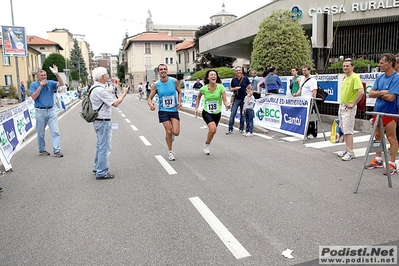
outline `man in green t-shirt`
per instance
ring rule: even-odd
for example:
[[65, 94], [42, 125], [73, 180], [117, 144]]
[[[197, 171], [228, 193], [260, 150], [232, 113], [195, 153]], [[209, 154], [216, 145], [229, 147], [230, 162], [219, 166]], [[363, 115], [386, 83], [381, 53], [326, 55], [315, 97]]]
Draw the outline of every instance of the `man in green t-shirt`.
[[300, 96], [300, 92], [299, 94], [298, 91], [300, 86], [300, 82], [301, 80], [299, 75], [298, 74], [298, 68], [294, 67], [293, 67], [291, 71], [292, 76], [293, 74], [293, 80], [292, 78], [290, 86], [291, 90], [291, 93], [294, 97], [299, 96]]
[[341, 90], [340, 104], [339, 108], [338, 115], [340, 122], [341, 129], [344, 134], [344, 141], [346, 145], [346, 150], [338, 153], [338, 156], [342, 158], [343, 161], [348, 161], [356, 157], [353, 150], [353, 135], [355, 120], [357, 109], [357, 104], [361, 99], [364, 93], [363, 85], [359, 76], [354, 71], [354, 64], [352, 59], [348, 58], [344, 60], [343, 66], [343, 71], [346, 75], [343, 80]]

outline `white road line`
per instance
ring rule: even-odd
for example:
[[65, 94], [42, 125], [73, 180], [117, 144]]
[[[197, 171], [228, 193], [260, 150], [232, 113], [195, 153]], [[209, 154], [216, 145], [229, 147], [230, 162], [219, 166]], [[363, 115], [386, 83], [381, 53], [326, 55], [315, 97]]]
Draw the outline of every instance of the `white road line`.
[[126, 119], [124, 120], [128, 123], [130, 123], [132, 122], [128, 119]]
[[271, 140], [271, 139], [275, 139], [273, 137], [266, 135], [265, 135], [261, 133], [253, 133], [253, 135], [259, 136], [259, 137]]
[[138, 129], [133, 125], [131, 125], [131, 127], [133, 130], [134, 131], [138, 131]]
[[235, 257], [237, 259], [239, 259], [251, 256], [249, 253], [238, 241], [220, 221], [212, 212], [203, 202], [199, 197], [188, 198], [191, 202], [210, 226], [219, 237], [225, 245]]
[[122, 117], [126, 117], [126, 115], [122, 114], [121, 115]]
[[[329, 141], [323, 141], [321, 142], [309, 143], [305, 144], [306, 147], [319, 148], [323, 148], [336, 146], [345, 145], [345, 143], [332, 143]], [[370, 135], [366, 135], [362, 136], [354, 137], [353, 140], [354, 143], [367, 142], [370, 140]]]
[[151, 146], [152, 144], [143, 136], [139, 136], [139, 137], [146, 146]]
[[160, 155], [157, 155], [155, 156], [156, 158], [159, 162], [169, 174], [170, 175], [177, 174], [177, 173], [165, 159]]
[[[303, 138], [291, 136], [287, 136], [289, 137], [285, 137], [281, 138], [282, 140], [290, 142], [301, 141], [303, 140]], [[325, 135], [327, 139], [330, 138], [331, 134], [331, 132], [325, 132]], [[317, 138], [324, 138], [323, 133], [318, 133]], [[360, 131], [354, 131], [354, 133], [358, 133]]]

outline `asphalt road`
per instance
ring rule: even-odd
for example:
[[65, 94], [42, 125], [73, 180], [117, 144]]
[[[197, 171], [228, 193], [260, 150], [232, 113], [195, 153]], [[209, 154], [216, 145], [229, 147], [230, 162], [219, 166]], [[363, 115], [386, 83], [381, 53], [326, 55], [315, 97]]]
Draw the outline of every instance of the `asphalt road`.
[[[211, 146], [212, 155], [206, 156], [202, 151], [207, 129], [201, 129], [205, 122], [181, 111], [181, 134], [173, 142], [176, 161], [166, 162], [167, 151], [163, 127], [158, 123], [157, 112], [151, 112], [145, 101], [138, 101], [135, 95], [129, 94], [119, 108], [114, 108], [112, 122], [118, 126], [113, 132], [110, 172], [117, 176], [112, 180], [95, 180], [92, 169], [95, 146], [95, 134], [92, 126], [79, 117], [79, 103], [73, 106], [59, 118], [63, 158], [39, 157], [35, 135], [26, 140], [21, 149], [12, 159], [13, 170], [0, 178], [0, 186], [4, 188], [0, 202], [0, 265], [296, 265], [318, 265], [319, 245], [347, 245], [360, 246], [392, 243], [397, 246], [399, 238], [398, 222], [399, 212], [399, 184], [398, 175], [393, 176], [393, 188], [389, 188], [381, 169], [365, 171], [358, 193], [353, 193], [363, 162], [363, 156], [348, 162], [341, 161], [335, 154], [342, 146], [316, 145], [325, 141], [320, 138], [303, 143], [272, 132], [245, 137], [238, 134], [226, 135], [227, 127], [221, 124]], [[292, 260], [281, 255], [286, 248], [292, 250]], [[52, 150], [49, 132], [46, 130], [47, 150]], [[355, 148], [364, 148], [366, 142], [355, 143]], [[360, 137], [368, 134], [358, 133]]]

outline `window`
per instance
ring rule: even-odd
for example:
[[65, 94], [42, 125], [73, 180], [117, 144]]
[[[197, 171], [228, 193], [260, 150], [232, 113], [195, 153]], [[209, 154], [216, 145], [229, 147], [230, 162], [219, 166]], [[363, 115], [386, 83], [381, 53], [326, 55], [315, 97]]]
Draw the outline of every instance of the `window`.
[[165, 58], [165, 64], [169, 64], [169, 58]]
[[4, 66], [9, 65], [10, 65], [10, 57], [8, 56], [3, 56], [3, 65], [6, 65]]
[[179, 54], [178, 57], [178, 63], [181, 64], [181, 54]]
[[12, 75], [5, 75], [5, 85], [8, 86], [12, 84]]
[[170, 58], [169, 62], [170, 60], [170, 64], [175, 64], [173, 62], [173, 58]]
[[150, 43], [145, 43], [145, 54], [151, 54], [151, 48]]
[[195, 51], [192, 51], [193, 62], [195, 62], [195, 58], [196, 60], [195, 55]]
[[45, 54], [41, 54], [40, 56], [40, 60], [41, 64], [43, 64], [46, 58], [46, 55]]
[[164, 44], [164, 50], [173, 50], [173, 45], [171, 44]]
[[39, 47], [39, 50], [45, 50], [45, 47]]

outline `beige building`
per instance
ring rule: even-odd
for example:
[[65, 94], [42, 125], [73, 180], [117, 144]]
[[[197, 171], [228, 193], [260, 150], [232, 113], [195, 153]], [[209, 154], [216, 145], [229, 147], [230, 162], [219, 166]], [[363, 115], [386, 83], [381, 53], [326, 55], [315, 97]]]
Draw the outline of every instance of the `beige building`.
[[[76, 39], [81, 50], [82, 54], [86, 67], [88, 73], [91, 73], [92, 67], [92, 61], [90, 57], [90, 48], [89, 44], [85, 40], [85, 35], [79, 34], [74, 34], [70, 33], [67, 29], [56, 29], [47, 32], [48, 36], [48, 39], [61, 45], [63, 51], [59, 53], [67, 59], [71, 58], [70, 57], [70, 52], [73, 48], [74, 44], [74, 39]], [[70, 66], [65, 66], [68, 68]]]
[[191, 74], [194, 72], [196, 64], [197, 54], [194, 41], [184, 41], [181, 43], [177, 44], [176, 48], [177, 58], [177, 70], [178, 74], [183, 74], [182, 80], [183, 79], [185, 80], [190, 78]]
[[[4, 86], [9, 87], [13, 85], [17, 88], [19, 88], [17, 77], [16, 58], [18, 59], [19, 80], [25, 82], [25, 86], [28, 90], [28, 86], [31, 82], [36, 80], [36, 74], [38, 69], [40, 68], [39, 57], [41, 54], [38, 50], [34, 49], [28, 44], [28, 52], [27, 57], [16, 57], [3, 56], [3, 53], [0, 53], [1, 64], [0, 71], [0, 87]], [[3, 48], [0, 41], [0, 48]]]
[[58, 43], [35, 36], [28, 35], [27, 38], [27, 44], [32, 48], [40, 52], [39, 59], [39, 67], [40, 69], [45, 60], [50, 54], [55, 53], [61, 53], [60, 51], [64, 49], [58, 44]]
[[[192, 73], [194, 72], [198, 55], [196, 50], [194, 41], [195, 37], [195, 33], [201, 26], [189, 25], [170, 25], [154, 24], [149, 10], [146, 22], [146, 29], [148, 33], [153, 32], [165, 34], [182, 40], [182, 42], [176, 45], [176, 52], [177, 68], [176, 77], [180, 80], [185, 79], [189, 79]], [[228, 23], [233, 21], [238, 17], [226, 11], [224, 2], [222, 6], [222, 11], [210, 17], [210, 23], [215, 24], [219, 23], [222, 24]], [[237, 58], [237, 59], [234, 65], [249, 65], [249, 61]], [[129, 58], [125, 62], [125, 67], [129, 68]], [[160, 61], [164, 60], [160, 57]]]
[[128, 80], [129, 84], [137, 88], [140, 82], [144, 85], [146, 81], [150, 81], [154, 78], [157, 78], [157, 66], [162, 63], [167, 65], [168, 69], [168, 74], [173, 77], [177, 77], [178, 72], [176, 58], [176, 48], [177, 44], [182, 42], [181, 39], [160, 33], [152, 32], [145, 32], [128, 38], [124, 40], [125, 62], [125, 71], [126, 75], [124, 79]]

